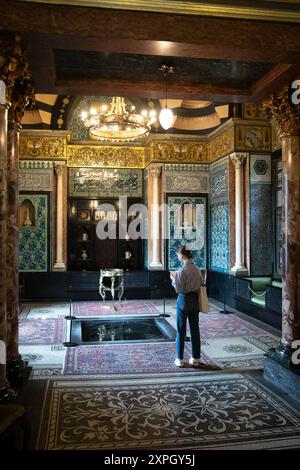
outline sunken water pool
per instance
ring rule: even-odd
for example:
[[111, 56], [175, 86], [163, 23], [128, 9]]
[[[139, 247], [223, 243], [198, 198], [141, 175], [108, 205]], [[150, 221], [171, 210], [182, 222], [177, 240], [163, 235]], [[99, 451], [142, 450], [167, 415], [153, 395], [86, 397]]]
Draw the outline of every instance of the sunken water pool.
[[75, 344], [95, 344], [111, 342], [149, 342], [174, 341], [176, 334], [175, 330], [163, 316], [148, 316], [144, 315], [139, 317], [107, 317], [99, 319], [94, 318], [78, 317], [72, 319], [71, 326], [71, 342]]

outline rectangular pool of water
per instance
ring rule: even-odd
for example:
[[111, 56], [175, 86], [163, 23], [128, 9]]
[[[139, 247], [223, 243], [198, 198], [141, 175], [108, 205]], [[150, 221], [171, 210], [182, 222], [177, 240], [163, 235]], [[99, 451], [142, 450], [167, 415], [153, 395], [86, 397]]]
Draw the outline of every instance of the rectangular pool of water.
[[95, 344], [117, 342], [151, 342], [174, 341], [176, 336], [176, 331], [168, 322], [165, 318], [158, 316], [143, 316], [137, 317], [115, 317], [95, 318], [77, 317], [72, 320], [71, 331], [71, 342], [77, 344]]

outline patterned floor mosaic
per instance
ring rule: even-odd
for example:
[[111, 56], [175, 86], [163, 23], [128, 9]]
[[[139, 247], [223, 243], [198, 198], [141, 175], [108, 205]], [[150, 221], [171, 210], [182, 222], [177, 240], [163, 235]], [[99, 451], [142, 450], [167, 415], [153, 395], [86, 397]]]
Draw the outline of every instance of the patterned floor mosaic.
[[300, 414], [294, 409], [253, 378], [239, 374], [212, 373], [211, 375], [179, 375], [175, 377], [147, 378], [132, 380], [121, 379], [115, 380], [49, 381], [45, 396], [36, 448], [48, 450], [155, 449], [254, 449], [292, 448], [300, 446]]

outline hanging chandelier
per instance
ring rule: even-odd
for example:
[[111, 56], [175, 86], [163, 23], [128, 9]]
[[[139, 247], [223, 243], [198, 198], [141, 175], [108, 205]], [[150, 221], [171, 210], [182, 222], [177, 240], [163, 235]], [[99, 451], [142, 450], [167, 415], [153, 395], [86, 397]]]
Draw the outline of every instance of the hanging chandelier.
[[155, 110], [148, 111], [144, 110], [139, 114], [135, 112], [135, 107], [131, 106], [131, 112], [127, 111], [124, 97], [113, 97], [110, 105], [103, 104], [100, 108], [98, 112], [96, 108], [91, 108], [89, 112], [84, 111], [80, 114], [85, 126], [89, 129], [90, 138], [96, 140], [115, 143], [136, 141], [147, 137], [151, 129], [151, 124], [155, 121], [156, 117]]

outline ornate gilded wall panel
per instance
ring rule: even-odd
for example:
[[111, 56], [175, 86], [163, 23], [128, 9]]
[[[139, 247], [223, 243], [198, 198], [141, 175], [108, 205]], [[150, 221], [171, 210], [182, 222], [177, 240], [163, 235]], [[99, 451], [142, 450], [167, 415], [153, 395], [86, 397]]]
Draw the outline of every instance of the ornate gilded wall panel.
[[235, 131], [235, 151], [243, 150], [266, 151], [266, 152], [271, 150], [271, 129], [269, 125], [264, 126], [242, 125], [237, 125]]
[[222, 157], [227, 155], [234, 151], [234, 128], [232, 127], [224, 132], [223, 134], [219, 135], [210, 142], [210, 157], [211, 161], [215, 161], [221, 158]]
[[141, 147], [127, 147], [103, 146], [69, 145], [67, 153], [67, 162], [69, 167], [80, 167], [84, 166], [95, 167], [130, 168], [144, 168], [144, 159], [145, 149]]
[[20, 137], [19, 154], [21, 158], [39, 158], [48, 159], [46, 158], [64, 159], [66, 158], [67, 148], [67, 144], [66, 137], [53, 136], [45, 136], [23, 135], [21, 133]]
[[194, 141], [188, 142], [190, 141], [159, 141], [151, 143], [151, 161], [168, 162], [173, 162], [198, 163], [209, 162], [209, 146], [207, 142]]
[[277, 124], [274, 119], [271, 123], [272, 142], [272, 151], [275, 151], [281, 149], [282, 145], [280, 138], [280, 132], [278, 124]]
[[125, 195], [129, 197], [142, 197], [142, 170], [126, 169], [79, 168], [75, 169], [71, 168], [69, 171], [69, 195], [75, 197], [117, 197], [121, 195]]
[[246, 119], [250, 119], [255, 120], [260, 119], [265, 120], [270, 118], [270, 113], [268, 109], [263, 106], [263, 104], [259, 103], [246, 103], [248, 104], [243, 104], [243, 118]]

